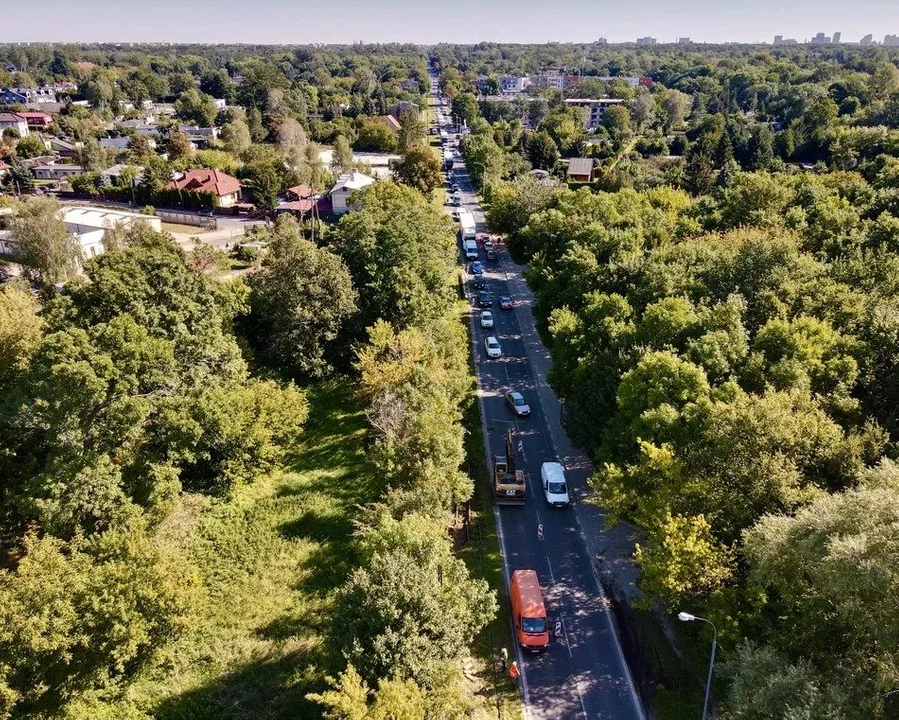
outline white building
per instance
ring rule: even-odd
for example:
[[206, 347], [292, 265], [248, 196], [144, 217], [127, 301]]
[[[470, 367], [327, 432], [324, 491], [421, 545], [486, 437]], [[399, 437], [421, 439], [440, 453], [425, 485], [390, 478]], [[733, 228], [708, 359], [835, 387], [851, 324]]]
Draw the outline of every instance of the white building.
[[653, 37], [649, 36], [644, 36], [636, 39], [636, 46], [649, 46], [657, 44], [657, 39]]
[[505, 75], [499, 77], [499, 87], [501, 93], [513, 93], [515, 94], [523, 92], [531, 83], [530, 78], [525, 76], [511, 76]]
[[[116, 226], [126, 226], [138, 221], [147, 223], [154, 231], [161, 231], [161, 218], [128, 212], [89, 207], [68, 207], [63, 209], [63, 218], [67, 231], [73, 235], [80, 246], [83, 259], [88, 260], [105, 252], [105, 236], [107, 230]], [[0, 234], [0, 253], [14, 257], [19, 254], [19, 246], [10, 231], [2, 230]]]
[[7, 129], [15, 130], [20, 138], [28, 137], [29, 133], [28, 123], [26, 118], [15, 113], [0, 113], [0, 136], [2, 136], [3, 131]]
[[329, 194], [332, 206], [332, 211], [336, 214], [344, 214], [348, 212], [352, 209], [348, 204], [347, 200], [351, 194], [376, 182], [374, 178], [368, 176], [358, 172], [352, 173], [340, 176], [334, 187], [330, 190]]
[[617, 105], [622, 105], [625, 101], [619, 98], [600, 98], [596, 99], [578, 98], [565, 99], [566, 106], [583, 107], [587, 109], [587, 116], [585, 120], [585, 127], [590, 130], [596, 129], [601, 124], [602, 118], [607, 108]]

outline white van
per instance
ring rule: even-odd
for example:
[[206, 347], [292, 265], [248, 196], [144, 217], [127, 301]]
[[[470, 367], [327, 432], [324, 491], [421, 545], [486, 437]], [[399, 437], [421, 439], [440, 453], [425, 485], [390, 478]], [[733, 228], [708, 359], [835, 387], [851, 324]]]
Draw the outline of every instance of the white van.
[[541, 480], [547, 504], [556, 507], [565, 507], [569, 505], [570, 501], [564, 470], [561, 464], [557, 462], [544, 462], [541, 467]]
[[467, 260], [477, 260], [479, 257], [479, 249], [476, 240], [464, 240], [464, 248], [465, 256]]

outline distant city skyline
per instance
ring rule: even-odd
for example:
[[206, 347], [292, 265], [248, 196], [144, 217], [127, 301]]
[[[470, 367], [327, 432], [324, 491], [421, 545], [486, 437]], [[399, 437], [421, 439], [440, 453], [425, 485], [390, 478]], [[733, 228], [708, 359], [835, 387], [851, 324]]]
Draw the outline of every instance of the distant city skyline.
[[162, 0], [138, 3], [133, 0], [43, 0], [38, 3], [21, 3], [4, 17], [3, 42], [110, 42], [293, 43], [409, 42], [426, 45], [442, 42], [474, 43], [482, 41], [534, 43], [549, 42], [588, 42], [603, 38], [613, 43], [634, 42], [639, 38], [656, 38], [659, 43], [674, 43], [687, 36], [694, 42], [772, 42], [775, 35], [805, 43], [819, 33], [830, 37], [839, 32], [842, 42], [857, 43], [870, 33], [879, 44], [886, 35], [899, 33], [899, 14], [895, 0], [869, 0], [824, 4], [811, 0], [783, 3], [779, 0], [722, 3], [718, 0], [684, 0], [676, 5], [664, 0], [638, 0], [628, 3], [557, 0], [549, 5], [535, 0], [458, 0], [450, 6], [406, 0], [347, 0], [340, 4], [308, 0], [258, 0], [250, 4], [233, 0], [196, 0], [190, 3]]

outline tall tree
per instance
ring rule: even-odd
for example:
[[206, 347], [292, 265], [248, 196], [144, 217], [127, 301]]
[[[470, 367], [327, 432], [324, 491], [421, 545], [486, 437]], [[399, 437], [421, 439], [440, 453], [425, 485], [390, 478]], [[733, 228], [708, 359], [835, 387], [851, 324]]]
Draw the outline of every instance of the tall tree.
[[72, 278], [78, 273], [82, 256], [80, 244], [66, 228], [62, 215], [62, 207], [56, 200], [31, 198], [17, 206], [11, 229], [19, 247], [21, 261], [28, 268], [28, 272], [46, 283], [57, 283], [64, 282]]
[[303, 238], [298, 225], [290, 216], [280, 217], [269, 237], [270, 246], [261, 269], [250, 278], [251, 298], [250, 330], [268, 362], [294, 373], [308, 377], [321, 377], [331, 369], [328, 354], [330, 344], [337, 338], [345, 321], [356, 310], [355, 295], [348, 270], [339, 257]]
[[338, 135], [334, 143], [333, 153], [331, 166], [333, 171], [338, 174], [345, 174], [351, 172], [353, 168], [353, 156], [351, 147], [346, 137], [342, 135]]
[[443, 179], [440, 162], [431, 148], [421, 144], [413, 144], [404, 151], [399, 159], [393, 163], [392, 170], [395, 178], [400, 182], [414, 188], [427, 195], [443, 183]]

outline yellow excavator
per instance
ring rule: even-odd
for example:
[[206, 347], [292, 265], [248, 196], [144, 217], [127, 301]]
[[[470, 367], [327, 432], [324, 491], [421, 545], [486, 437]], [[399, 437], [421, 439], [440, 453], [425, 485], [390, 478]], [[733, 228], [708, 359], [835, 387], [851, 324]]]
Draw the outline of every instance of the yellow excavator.
[[514, 430], [510, 427], [507, 431], [505, 437], [505, 455], [493, 455], [493, 491], [496, 504], [501, 505], [526, 505], [526, 479], [524, 471], [515, 468], [515, 455]]

